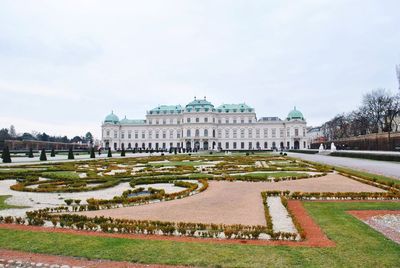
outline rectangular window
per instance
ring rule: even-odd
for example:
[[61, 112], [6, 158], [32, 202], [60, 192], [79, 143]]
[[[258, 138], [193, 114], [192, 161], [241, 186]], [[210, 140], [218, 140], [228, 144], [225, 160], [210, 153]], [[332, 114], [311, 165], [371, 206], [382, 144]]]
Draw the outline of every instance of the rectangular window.
[[157, 118], [156, 123], [157, 126], [159, 124], [159, 120]]
[[163, 135], [162, 133], [163, 136], [163, 139], [166, 139], [166, 131], [163, 131]]
[[264, 130], [264, 138], [268, 138], [268, 130], [266, 127]]
[[[240, 131], [240, 136], [242, 139], [245, 138], [245, 131], [246, 130], [242, 129]], [[243, 147], [243, 149], [244, 149], [244, 148]]]
[[128, 139], [131, 139], [132, 136], [130, 132], [128, 134]]
[[109, 137], [110, 135], [110, 131], [108, 129], [106, 132], [106, 136]]
[[276, 129], [272, 129], [272, 138], [276, 138]]
[[227, 119], [229, 118], [225, 119], [225, 123], [228, 124], [229, 124], [229, 119]]
[[187, 118], [187, 123], [190, 123], [191, 122], [190, 118]]
[[179, 131], [177, 131], [177, 138], [181, 138], [179, 137], [181, 136]]
[[159, 139], [159, 132], [157, 130], [156, 135], [156, 139]]
[[222, 145], [221, 142], [218, 142], [218, 148], [221, 149], [222, 149]]
[[124, 136], [124, 132], [121, 132], [121, 139], [124, 139], [125, 135]]
[[196, 123], [199, 123], [200, 121], [200, 119], [198, 118], [196, 118]]
[[145, 139], [145, 132], [143, 130], [142, 135], [142, 139]]
[[166, 120], [164, 118], [163, 120], [163, 124], [165, 125], [166, 124]]
[[118, 136], [118, 134], [115, 130], [114, 132], [114, 138], [117, 138]]
[[249, 149], [252, 149], [252, 142], [249, 142]]
[[227, 149], [229, 149], [229, 142], [226, 142], [225, 147]]
[[235, 138], [236, 140], [237, 136], [237, 130], [235, 129], [233, 129], [233, 138]]
[[299, 136], [299, 131], [296, 127], [295, 131], [295, 135], [296, 137]]
[[204, 119], [205, 124], [206, 123], [208, 122], [208, 118], [206, 116]]
[[235, 124], [237, 123], [237, 119], [235, 117], [233, 120], [234, 125]]
[[260, 138], [260, 129], [256, 129], [256, 138]]
[[218, 129], [218, 138], [222, 138], [222, 130], [220, 129]]
[[241, 149], [244, 149], [245, 147], [245, 143], [243, 142], [241, 142]]
[[252, 135], [253, 137], [252, 129], [248, 129], [248, 138], [252, 138]]
[[243, 123], [244, 125], [244, 121], [245, 122], [243, 118], [241, 120], [242, 125]]
[[235, 142], [233, 142], [233, 149], [237, 149], [237, 143]]
[[229, 131], [227, 128], [225, 131], [225, 138], [229, 138]]

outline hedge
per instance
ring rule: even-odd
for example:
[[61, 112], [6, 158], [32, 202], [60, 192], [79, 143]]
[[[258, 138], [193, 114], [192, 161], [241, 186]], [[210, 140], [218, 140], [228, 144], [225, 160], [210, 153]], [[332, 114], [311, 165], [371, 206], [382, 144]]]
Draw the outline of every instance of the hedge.
[[342, 157], [358, 158], [375, 160], [384, 161], [391, 161], [400, 162], [400, 155], [379, 154], [366, 153], [350, 152], [349, 152], [334, 152], [330, 153], [331, 156]]

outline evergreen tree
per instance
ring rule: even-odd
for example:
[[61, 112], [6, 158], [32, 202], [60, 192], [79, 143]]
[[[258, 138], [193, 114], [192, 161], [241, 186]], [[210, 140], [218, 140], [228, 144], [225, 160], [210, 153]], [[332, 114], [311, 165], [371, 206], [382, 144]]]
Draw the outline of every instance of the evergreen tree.
[[28, 156], [29, 158], [33, 158], [34, 157], [33, 152], [32, 146], [29, 150]]
[[95, 151], [93, 146], [90, 151], [90, 158], [95, 158]]
[[51, 157], [55, 157], [55, 152], [54, 148], [52, 148], [51, 153], [50, 157], [51, 155]]
[[112, 157], [112, 154], [110, 146], [108, 149], [108, 157]]
[[74, 156], [73, 151], [71, 146], [69, 149], [68, 155], [68, 159], [72, 160], [73, 158], [74, 160]]
[[126, 153], [125, 154], [125, 150], [123, 146], [121, 152], [121, 157], [124, 157]]
[[40, 157], [40, 161], [47, 161], [47, 158], [45, 149], [43, 148], [41, 151]]
[[4, 147], [2, 154], [2, 160], [3, 158], [2, 162], [5, 163], [11, 163], [11, 158], [8, 146]]

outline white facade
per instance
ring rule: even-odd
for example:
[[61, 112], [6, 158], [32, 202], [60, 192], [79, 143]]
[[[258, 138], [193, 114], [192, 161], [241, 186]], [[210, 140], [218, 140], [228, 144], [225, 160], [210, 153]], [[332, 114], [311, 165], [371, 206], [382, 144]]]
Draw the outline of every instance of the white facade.
[[215, 108], [208, 100], [194, 100], [183, 108], [179, 105], [175, 106], [162, 105], [147, 112], [145, 120], [129, 120], [125, 118], [121, 120], [113, 113], [107, 116], [102, 125], [102, 147], [110, 147], [115, 150], [139, 148], [148, 149], [190, 148], [204, 150], [220, 149], [225, 150], [249, 150], [286, 149], [302, 149], [307, 148], [306, 127], [306, 122], [301, 112], [295, 109], [291, 111], [286, 119], [282, 120], [276, 117], [265, 117], [258, 120], [254, 109], [245, 104], [225, 104]]

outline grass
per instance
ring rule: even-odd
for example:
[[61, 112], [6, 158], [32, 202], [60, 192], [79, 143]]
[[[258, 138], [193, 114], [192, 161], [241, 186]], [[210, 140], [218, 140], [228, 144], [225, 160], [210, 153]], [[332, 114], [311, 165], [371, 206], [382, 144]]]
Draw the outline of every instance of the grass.
[[204, 165], [208, 164], [203, 162], [187, 161], [186, 162], [180, 161], [170, 161], [172, 162], [167, 162], [153, 163], [149, 163], [150, 165], [154, 167], [169, 166], [197, 166]]
[[0, 194], [0, 210], [15, 208], [26, 208], [22, 206], [18, 206], [10, 205], [6, 203], [5, 204], [5, 200], [11, 197], [11, 195], [5, 195], [1, 196]]
[[135, 240], [125, 239], [83, 236], [70, 234], [40, 233], [0, 229], [0, 248], [19, 250], [40, 253], [81, 257], [92, 259], [106, 259], [145, 263], [152, 263], [216, 267], [319, 267], [400, 267], [399, 249], [399, 245], [387, 239], [382, 235], [347, 213], [346, 210], [363, 209], [400, 209], [400, 202], [373, 202], [363, 203], [353, 202], [343, 203], [305, 202], [306, 209], [322, 228], [329, 238], [336, 242], [336, 247], [330, 248], [321, 248], [274, 246], [222, 245], [202, 243], [190, 243], [166, 241]]

